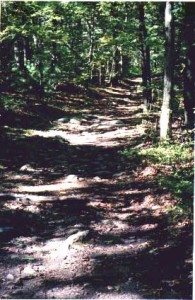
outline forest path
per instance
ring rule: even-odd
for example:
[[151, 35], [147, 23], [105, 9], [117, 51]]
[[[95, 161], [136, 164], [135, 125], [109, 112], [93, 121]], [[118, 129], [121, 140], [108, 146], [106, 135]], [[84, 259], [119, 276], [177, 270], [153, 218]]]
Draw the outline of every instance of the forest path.
[[[1, 298], [85, 298], [118, 299], [177, 298], [181, 290], [185, 285], [183, 278], [178, 281], [179, 270], [175, 266], [176, 259], [182, 267], [184, 261], [183, 252], [172, 246], [172, 238], [169, 234], [165, 208], [171, 204], [170, 196], [157, 189], [154, 181], [155, 169], [144, 166], [143, 162], [125, 161], [121, 153], [127, 146], [134, 147], [143, 147], [147, 123], [143, 125], [142, 120], [140, 95], [138, 91], [139, 83], [133, 81], [131, 87], [100, 89], [101, 97], [87, 104], [83, 96], [64, 98], [59, 95], [56, 106], [65, 107], [66, 116], [52, 121], [50, 128], [43, 130], [38, 128], [20, 132], [18, 140], [12, 142], [11, 146], [15, 148], [14, 168], [2, 176], [2, 192], [0, 196], [2, 209], [1, 230]], [[182, 295], [186, 295], [185, 288]]]

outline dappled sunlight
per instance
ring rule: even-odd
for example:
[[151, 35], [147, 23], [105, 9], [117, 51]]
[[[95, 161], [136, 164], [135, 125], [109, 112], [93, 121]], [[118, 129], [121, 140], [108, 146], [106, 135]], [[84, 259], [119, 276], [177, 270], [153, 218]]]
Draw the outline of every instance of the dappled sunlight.
[[61, 179], [61, 180], [55, 183], [46, 185], [27, 186], [21, 186], [15, 191], [21, 192], [34, 193], [38, 193], [43, 192], [41, 193], [48, 192], [56, 192], [60, 193], [61, 191], [76, 188], [74, 189], [85, 187], [86, 185], [86, 183], [78, 180], [72, 182], [66, 179]]
[[[57, 196], [44, 195], [32, 194], [24, 193], [26, 194], [21, 193], [17, 193], [11, 192], [8, 193], [4, 192], [5, 193], [0, 193], [0, 199], [4, 198], [3, 199], [4, 201], [15, 200], [15, 203], [18, 198], [21, 201], [25, 201], [25, 200], [34, 202], [51, 201], [57, 198], [55, 197]], [[7, 205], [9, 205], [8, 203]]]
[[2, 12], [0, 72], [0, 222], [0, 298], [5, 299], [180, 299], [189, 299], [192, 295], [193, 229], [193, 107], [193, 68], [194, 64], [193, 47], [195, 39], [192, 35], [194, 27], [194, 5], [190, 3], [153, 3], [135, 2], [73, 1], [1, 1], [0, 8]]
[[[147, 166], [141, 160], [132, 158], [125, 160], [121, 151], [128, 146], [134, 149], [142, 147], [146, 129], [150, 124], [142, 123], [142, 115], [139, 100], [130, 99], [135, 92], [137, 81], [129, 90], [119, 87], [106, 89], [104, 97], [93, 100], [93, 106], [84, 106], [85, 99], [81, 97], [57, 95], [61, 108], [68, 104], [68, 109], [60, 111], [50, 103], [47, 114], [55, 112], [55, 117], [40, 126], [23, 129], [4, 128], [4, 144], [1, 151], [4, 158], [5, 171], [1, 174], [1, 191], [0, 195], [1, 217], [0, 223], [1, 253], [4, 257], [4, 265], [9, 269], [9, 273], [4, 269], [4, 277], [9, 279], [4, 284], [12, 296], [11, 288], [17, 281], [23, 289], [18, 288], [18, 296], [23, 294], [39, 298], [57, 297], [62, 298], [71, 297], [99, 297], [97, 293], [103, 298], [140, 299], [149, 294], [154, 295], [161, 290], [162, 281], [170, 278], [163, 256], [168, 255], [173, 260], [172, 267], [174, 271], [174, 254], [178, 253], [180, 264], [184, 262], [183, 257], [188, 241], [180, 254], [177, 250], [173, 253], [172, 236], [168, 229], [168, 211], [173, 207], [174, 199], [167, 191], [156, 187], [155, 178], [157, 172], [155, 168]], [[34, 110], [42, 116], [45, 108], [37, 104]], [[180, 225], [181, 232], [186, 231], [188, 223]], [[160, 276], [158, 264], [162, 266]], [[147, 281], [146, 277], [153, 278]]]
[[[140, 129], [136, 130], [135, 128], [129, 129], [123, 126], [123, 124], [119, 125], [125, 128], [117, 128], [112, 131], [112, 127], [118, 127], [116, 122], [112, 125], [112, 121], [107, 121], [99, 124], [95, 124], [90, 126], [88, 126], [89, 132], [86, 131], [86, 127], [82, 127], [76, 126], [76, 130], [81, 132], [75, 134], [63, 131], [58, 130], [40, 131], [34, 130], [29, 133], [32, 136], [39, 136], [47, 138], [61, 138], [72, 145], [95, 145], [104, 147], [108, 147], [121, 145], [122, 140], [130, 137], [134, 137], [138, 136], [142, 133], [144, 133], [144, 128], [140, 131]], [[99, 133], [95, 131], [98, 130], [98, 131], [105, 130], [109, 132]], [[92, 132], [89, 130], [94, 130]]]

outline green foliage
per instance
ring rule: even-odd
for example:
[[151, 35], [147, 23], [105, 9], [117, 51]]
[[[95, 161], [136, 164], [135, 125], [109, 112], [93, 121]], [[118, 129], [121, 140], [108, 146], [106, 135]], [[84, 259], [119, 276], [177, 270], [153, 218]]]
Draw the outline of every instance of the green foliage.
[[193, 189], [193, 170], [191, 169], [182, 169], [178, 171], [174, 171], [171, 175], [165, 177], [161, 175], [158, 176], [157, 180], [160, 186], [165, 187], [166, 187], [179, 199], [185, 199], [186, 202], [191, 201], [192, 201]]
[[2, 95], [0, 101], [1, 108], [2, 107], [6, 110], [12, 110], [14, 111], [19, 110], [23, 108], [25, 104], [21, 97], [20, 98], [10, 95]]
[[[56, 83], [65, 80], [71, 80], [80, 83], [90, 79], [92, 66], [96, 75], [100, 67], [104, 70], [107, 81], [112, 71], [110, 69], [113, 62], [113, 57], [115, 46], [120, 47], [121, 54], [129, 59], [129, 69], [126, 73], [128, 76], [133, 75], [140, 75], [141, 71], [141, 58], [139, 36], [139, 27], [137, 7], [136, 3], [130, 2], [117, 2], [111, 3], [97, 2], [71, 2], [67, 3], [59, 2], [20, 2], [4, 1], [2, 4], [2, 26], [0, 36], [3, 48], [2, 63], [2, 68], [11, 73], [18, 73], [19, 77], [12, 80], [18, 80], [21, 76], [26, 82], [30, 77], [46, 88], [46, 90], [52, 90]], [[160, 3], [145, 3], [146, 19], [146, 25], [148, 33], [147, 43], [149, 44], [151, 51], [152, 73], [163, 73], [164, 47], [164, 26], [163, 22], [164, 14], [164, 4]], [[176, 2], [175, 7], [175, 13], [178, 15], [180, 22], [182, 17], [182, 6]], [[23, 64], [20, 59], [24, 60]]]
[[[146, 143], [148, 140], [152, 142], [152, 144], [157, 145], [159, 141], [159, 138], [157, 130], [153, 127], [148, 128], [145, 132], [145, 137], [144, 135], [143, 139]], [[147, 115], [144, 116], [147, 117]]]
[[170, 217], [177, 221], [184, 218], [184, 217], [191, 218], [193, 213], [193, 169], [191, 168], [181, 168], [182, 169], [173, 171], [171, 175], [167, 176], [165, 176], [162, 174], [158, 175], [156, 180], [158, 185], [163, 188], [165, 188], [171, 192], [173, 196], [179, 200], [177, 204], [172, 208], [170, 210]]
[[163, 142], [165, 143], [157, 143], [152, 146], [148, 148], [138, 149], [125, 149], [122, 153], [123, 155], [129, 159], [136, 160], [136, 162], [145, 161], [149, 164], [151, 163], [155, 164], [166, 165], [173, 165], [177, 163], [179, 163], [188, 162], [192, 160], [192, 151], [190, 146], [185, 144], [173, 143]]
[[193, 158], [193, 153], [192, 148], [190, 143], [183, 144], [177, 143], [167, 143], [158, 143], [148, 148], [142, 149], [127, 149], [122, 152], [122, 155], [126, 157], [130, 162], [135, 162], [137, 166], [144, 163], [148, 165], [155, 164], [166, 168], [167, 166], [171, 168], [171, 172], [166, 173], [166, 169], [160, 169], [159, 168], [160, 172], [154, 179], [158, 187], [164, 190], [164, 189], [170, 192], [178, 201], [176, 205], [169, 211], [170, 219], [177, 221], [186, 217], [191, 219], [193, 210], [193, 169], [191, 165]]
[[132, 164], [136, 166], [140, 166], [138, 165], [141, 164], [143, 160], [142, 161], [142, 156], [140, 152], [140, 149], [128, 148], [120, 152], [122, 156], [124, 156], [127, 160], [128, 158], [128, 162], [130, 162], [132, 167]]
[[140, 150], [140, 155], [149, 161], [155, 164], [167, 165], [165, 164], [172, 165], [178, 163], [187, 162], [191, 160], [192, 158], [192, 153], [191, 148], [187, 145], [176, 143], [159, 143], [151, 147]]

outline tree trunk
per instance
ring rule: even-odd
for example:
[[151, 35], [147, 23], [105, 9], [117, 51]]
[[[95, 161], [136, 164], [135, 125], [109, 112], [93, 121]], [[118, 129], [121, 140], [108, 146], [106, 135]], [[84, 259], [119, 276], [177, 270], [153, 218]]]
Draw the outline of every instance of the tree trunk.
[[31, 45], [32, 40], [31, 42], [29, 38], [30, 37], [26, 37], [24, 43], [24, 45], [25, 57], [27, 61], [31, 61], [33, 56]]
[[106, 75], [106, 83], [109, 84], [111, 83], [111, 68], [112, 64], [110, 59], [108, 59], [106, 63], [106, 72], [105, 70], [106, 74], [105, 77]]
[[171, 108], [173, 89], [173, 66], [174, 45], [173, 14], [172, 16], [173, 3], [168, 1], [166, 2], [165, 13], [165, 32], [166, 36], [165, 45], [165, 61], [164, 82], [163, 101], [162, 103], [160, 119], [160, 139], [166, 139], [170, 137], [171, 131]]
[[119, 35], [122, 30], [122, 25], [120, 21], [119, 20], [120, 13], [118, 7], [118, 3], [116, 2], [112, 2], [111, 5], [111, 9], [110, 13], [113, 18], [115, 21], [112, 34], [113, 36], [114, 45], [113, 50], [113, 61], [112, 68], [111, 85], [118, 85], [119, 81], [120, 77], [121, 79], [122, 66], [122, 62], [121, 58], [122, 56], [121, 45], [117, 40], [117, 39]]
[[187, 128], [192, 129], [193, 129], [194, 125], [194, 115], [195, 91], [195, 37], [195, 4], [191, 2], [184, 3], [185, 7], [185, 20], [184, 24], [185, 28], [184, 35], [186, 47], [186, 57], [184, 73], [184, 98], [185, 118], [185, 124]]
[[21, 71], [23, 71], [25, 66], [25, 61], [24, 46], [24, 42], [22, 37], [19, 37], [17, 41], [18, 58], [18, 66]]
[[106, 74], [106, 69], [104, 65], [102, 65], [101, 68], [101, 85], [105, 86]]
[[111, 61], [110, 59], [109, 68], [109, 72], [110, 70], [109, 75], [109, 83], [112, 87], [112, 82], [113, 84], [112, 80], [114, 76], [114, 57], [112, 57]]
[[128, 56], [126, 55], [122, 55], [122, 65], [121, 78], [123, 79], [127, 77], [128, 77], [129, 73], [130, 65], [130, 60]]
[[88, 24], [89, 44], [89, 57], [90, 75], [90, 79], [93, 84], [94, 78], [94, 71], [95, 73], [94, 66], [94, 60], [95, 42], [95, 38], [94, 34], [95, 28], [95, 8], [94, 10], [93, 8], [92, 13], [90, 20], [86, 23]]
[[0, 43], [0, 63], [1, 71], [11, 73], [12, 64], [14, 60], [14, 49], [13, 42], [8, 40], [1, 42]]
[[121, 52], [118, 46], [116, 44], [115, 46], [113, 60], [113, 72], [111, 82], [112, 85], [117, 85], [119, 84], [119, 80], [121, 77], [121, 71], [122, 67], [121, 60]]
[[145, 110], [149, 110], [152, 100], [151, 81], [151, 75], [150, 56], [150, 48], [147, 42], [147, 32], [145, 24], [144, 4], [145, 3], [142, 2], [138, 3], [139, 18], [139, 22], [140, 42], [141, 46], [142, 64], [142, 80], [143, 90], [144, 104]]
[[56, 42], [52, 42], [51, 49], [51, 76], [56, 76], [54, 75], [55, 73], [55, 68], [57, 64], [58, 60], [57, 51], [57, 44]]

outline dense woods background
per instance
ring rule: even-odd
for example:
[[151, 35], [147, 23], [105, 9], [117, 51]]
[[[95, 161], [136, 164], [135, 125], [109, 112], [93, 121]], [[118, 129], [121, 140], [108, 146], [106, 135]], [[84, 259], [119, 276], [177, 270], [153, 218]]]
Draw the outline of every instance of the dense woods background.
[[[147, 3], [88, 2], [84, 3], [40, 2], [12, 2], [8, 3], [2, 2], [1, 45], [1, 91], [14, 89], [42, 94], [54, 90], [56, 86], [65, 81], [70, 81], [87, 86], [91, 84], [116, 84], [123, 79], [142, 74], [142, 83], [146, 109], [148, 105], [162, 99], [163, 87], [163, 75], [165, 70], [163, 107], [166, 111], [165, 115], [169, 114], [169, 108], [176, 114], [183, 101], [185, 112], [185, 124], [192, 128], [193, 124], [194, 74], [194, 3]], [[165, 5], [167, 5], [166, 13], [164, 17]], [[167, 136], [166, 132], [161, 134]]]
[[[193, 151], [195, 84], [195, 2], [116, 2], [10, 1], [1, 1], [0, 50], [0, 137], [1, 141], [0, 158], [1, 193], [0, 238], [3, 242], [1, 251], [9, 250], [2, 268], [9, 280], [14, 279], [4, 270], [9, 267], [11, 241], [18, 248], [17, 238], [23, 236], [32, 237], [35, 233], [42, 238], [55, 236], [49, 225], [51, 220], [57, 233], [57, 218], [62, 218], [64, 233], [73, 224], [76, 216], [88, 231], [91, 218], [98, 222], [99, 215], [84, 205], [72, 202], [61, 207], [61, 203], [54, 203], [52, 208], [56, 215], [56, 220], [50, 210], [50, 204], [30, 212], [30, 217], [23, 207], [11, 205], [12, 201], [23, 201], [26, 196], [15, 193], [25, 182], [28, 187], [27, 191], [40, 185], [54, 184], [64, 176], [80, 176], [88, 179], [93, 175], [100, 184], [95, 188], [103, 190], [101, 197], [109, 197], [111, 192], [129, 187], [137, 195], [142, 195], [145, 187], [162, 207], [154, 217], [156, 202], [149, 202], [146, 210], [139, 212], [139, 208], [133, 208], [134, 217], [130, 224], [135, 227], [154, 222], [160, 223], [157, 233], [153, 232], [148, 236], [152, 241], [147, 251], [138, 255], [135, 265], [130, 258], [125, 269], [127, 258], [116, 259], [122, 264], [122, 278], [133, 271], [142, 295], [149, 297], [190, 297], [192, 280], [191, 271], [193, 196]], [[67, 146], [69, 135], [64, 138], [63, 133], [77, 134], [76, 140], [80, 141], [87, 131], [97, 133], [91, 123], [96, 112], [102, 121], [99, 133], [104, 140], [104, 130], [112, 131], [111, 122], [120, 136], [119, 128], [132, 129], [117, 150], [105, 140], [106, 150], [102, 150], [102, 140], [77, 147], [71, 145]], [[109, 180], [117, 179], [114, 185], [102, 188], [101, 183], [105, 178]], [[130, 200], [124, 195], [124, 210], [131, 206], [137, 198]], [[44, 193], [40, 187], [35, 197], [50, 196], [51, 187]], [[118, 239], [109, 237], [106, 245], [119, 242], [122, 232]], [[106, 199], [105, 217], [109, 215], [110, 201]], [[1, 295], [12, 293], [6, 286]], [[168, 268], [165, 258], [174, 259]], [[97, 192], [94, 187], [92, 198], [97, 199]], [[20, 298], [24, 290], [24, 285], [17, 294]], [[59, 190], [51, 195], [59, 198]], [[63, 127], [66, 122], [71, 125], [69, 129]], [[114, 210], [120, 198], [112, 204]], [[52, 136], [52, 125], [57, 132]], [[28, 290], [23, 296], [32, 296]], [[86, 171], [80, 170], [87, 163]], [[54, 122], [62, 127], [56, 129]], [[121, 176], [115, 174], [119, 168]], [[97, 242], [93, 236], [92, 244]], [[42, 215], [40, 223], [45, 225], [37, 225]], [[135, 268], [130, 272], [133, 263]], [[28, 223], [27, 229], [22, 228]]]

